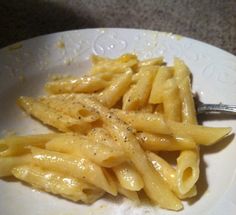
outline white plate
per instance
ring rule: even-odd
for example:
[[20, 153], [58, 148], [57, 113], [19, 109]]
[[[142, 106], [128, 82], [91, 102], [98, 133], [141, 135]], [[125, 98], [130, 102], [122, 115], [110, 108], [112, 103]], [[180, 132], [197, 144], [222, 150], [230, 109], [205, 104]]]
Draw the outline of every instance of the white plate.
[[[110, 57], [115, 57], [128, 52], [136, 52], [141, 59], [164, 55], [167, 62], [171, 63], [174, 56], [182, 58], [190, 68], [193, 74], [193, 89], [200, 94], [201, 100], [205, 102], [216, 103], [220, 102], [230, 104], [236, 104], [236, 57], [224, 51], [207, 44], [173, 34], [143, 30], [123, 29], [88, 29], [58, 33], [34, 38], [0, 50], [0, 130], [2, 134], [11, 131], [21, 134], [39, 133], [48, 130], [38, 122], [24, 116], [15, 103], [17, 97], [21, 95], [37, 95], [43, 93], [42, 87], [50, 74], [83, 74], [89, 67], [88, 57], [93, 53]], [[176, 213], [155, 207], [134, 205], [128, 200], [121, 198], [108, 198], [102, 199], [90, 206], [74, 203], [49, 194], [33, 190], [29, 187], [18, 182], [0, 180], [0, 214], [9, 215], [15, 214], [20, 215], [41, 215], [112, 214], [157, 214], [164, 215]], [[200, 195], [198, 199], [190, 205], [185, 201], [185, 209], [177, 214], [188, 214], [195, 215], [199, 214], [220, 215], [224, 214], [231, 215], [236, 214], [236, 142], [234, 138], [230, 144], [222, 142], [210, 148], [204, 148], [204, 164], [199, 185]], [[236, 132], [236, 121], [232, 119], [225, 120], [211, 120], [205, 124], [217, 126], [231, 126]]]

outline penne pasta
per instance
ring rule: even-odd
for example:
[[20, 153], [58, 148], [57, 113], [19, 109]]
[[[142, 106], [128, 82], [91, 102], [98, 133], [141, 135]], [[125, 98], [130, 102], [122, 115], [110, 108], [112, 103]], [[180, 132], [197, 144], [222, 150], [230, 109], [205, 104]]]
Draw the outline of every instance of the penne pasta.
[[33, 163], [37, 165], [42, 168], [51, 169], [58, 172], [74, 177], [78, 178], [96, 186], [100, 188], [113, 195], [117, 195], [117, 189], [113, 181], [108, 177], [108, 173], [106, 171], [96, 164], [87, 159], [82, 156], [65, 154], [32, 147], [31, 149], [33, 158]]
[[32, 185], [34, 187], [38, 189], [44, 190], [47, 192], [54, 194], [59, 195], [67, 199], [74, 201], [81, 201], [88, 204], [92, 203], [104, 195], [104, 191], [96, 187], [76, 178], [71, 177], [52, 171], [42, 169], [36, 166], [26, 165], [15, 167], [12, 171], [13, 175], [17, 178]]
[[128, 55], [132, 57], [129, 60], [128, 58], [130, 57], [126, 56], [121, 56], [120, 59], [116, 60], [114, 60], [108, 59], [103, 62], [105, 63], [97, 63], [93, 65], [90, 71], [90, 74], [97, 74], [106, 72], [115, 73], [120, 73], [124, 72], [127, 68], [135, 69], [137, 67], [138, 61], [136, 55], [134, 58], [134, 55]]
[[66, 79], [53, 81], [49, 82], [45, 85], [45, 89], [48, 93], [53, 94], [75, 93], [93, 93], [100, 90], [104, 89], [110, 83], [105, 79], [111, 79], [111, 75], [106, 73], [105, 72], [104, 77], [100, 75], [101, 76], [97, 75], [84, 76], [80, 78]]
[[133, 166], [127, 162], [125, 162], [121, 164], [114, 167], [113, 166], [113, 170], [118, 180], [120, 185], [127, 190], [136, 191], [137, 191], [141, 190], [144, 186], [143, 180], [141, 176]]
[[165, 119], [167, 119], [179, 122], [182, 120], [182, 110], [181, 105], [182, 105], [179, 94], [179, 90], [177, 85], [175, 79], [171, 78], [172, 79], [167, 80], [164, 85], [163, 88], [163, 101], [164, 115]]
[[111, 59], [107, 58], [97, 55], [94, 55], [94, 54], [90, 56], [90, 58], [92, 65], [103, 64], [103, 63], [107, 63], [113, 61]]
[[141, 202], [140, 201], [139, 197], [137, 193], [137, 192], [125, 189], [125, 188], [118, 184], [117, 187], [119, 193], [131, 200], [137, 203]]
[[124, 95], [123, 100], [123, 105], [122, 109], [125, 110], [137, 110], [143, 107], [147, 104], [151, 89], [151, 85], [154, 77], [158, 69], [158, 67], [154, 66], [150, 67], [144, 67], [140, 69], [137, 83]]
[[[176, 174], [177, 182], [177, 187], [180, 193], [184, 195], [191, 190], [197, 181], [199, 177], [199, 149], [197, 148], [192, 150], [183, 150], [177, 159], [177, 176]], [[193, 124], [196, 125], [197, 123], [196, 112], [192, 94], [191, 89], [190, 78], [190, 74], [189, 70], [185, 64], [180, 59], [176, 58], [174, 61], [175, 71], [174, 75], [177, 81], [178, 86], [180, 91], [180, 97], [182, 101], [182, 119], [183, 123]]]
[[188, 68], [184, 62], [183, 60], [182, 62], [182, 60], [178, 58], [174, 58], [174, 77], [175, 77], [177, 82], [179, 83], [185, 78], [190, 76], [190, 72]]
[[152, 87], [149, 99], [149, 103], [154, 104], [158, 104], [163, 102], [163, 88], [165, 81], [172, 77], [172, 72], [169, 68], [165, 66], [161, 66], [158, 71], [156, 75], [152, 84]]
[[52, 133], [48, 133], [50, 134], [31, 135], [25, 136], [14, 136], [6, 137], [2, 139], [0, 139], [0, 156], [12, 156], [24, 154], [30, 152], [30, 150], [28, 146], [31, 146], [44, 147], [46, 142], [59, 135], [61, 134]]
[[94, 162], [101, 166], [106, 167], [112, 167], [120, 164], [126, 160], [126, 157], [122, 150], [116, 150], [118, 149], [101, 143], [97, 143], [93, 141], [85, 136], [79, 135], [69, 135], [61, 137], [57, 137], [53, 139], [46, 144], [46, 149], [48, 150], [71, 154], [80, 156], [84, 156]]
[[162, 114], [157, 114], [159, 113], [154, 114], [150, 113], [141, 113], [136, 111], [130, 111], [114, 110], [114, 111], [119, 118], [136, 129], [138, 131], [143, 131], [152, 133], [163, 134], [171, 134], [171, 130], [170, 129], [166, 123], [164, 118]]
[[207, 145], [211, 145], [219, 141], [231, 132], [232, 129], [228, 127], [209, 127], [198, 125], [189, 124], [185, 123], [180, 123], [172, 121], [168, 121], [168, 124], [172, 132], [177, 136], [188, 136], [192, 138], [197, 144]]
[[103, 65], [99, 65], [95, 66], [90, 70], [90, 74], [97, 74], [105, 72], [109, 72], [115, 74], [113, 73], [117, 74], [125, 72], [127, 69], [128, 68], [135, 68], [136, 64], [137, 66], [137, 61], [135, 60], [133, 60], [127, 63], [123, 63], [122, 65], [109, 64]]
[[143, 148], [144, 149], [150, 151], [155, 151], [153, 152], [160, 151], [176, 151], [189, 149], [193, 149], [197, 147], [195, 141], [194, 143], [193, 139], [185, 137], [173, 137], [169, 135], [152, 134], [144, 132], [140, 132], [136, 134], [136, 136], [140, 143]]
[[114, 138], [119, 141], [124, 151], [126, 152], [134, 166], [139, 171], [143, 178], [144, 182], [144, 189], [146, 193], [153, 202], [158, 204], [162, 207], [167, 208], [173, 210], [179, 210], [183, 207], [181, 202], [171, 191], [168, 186], [161, 177], [155, 170], [150, 163], [145, 154], [145, 153], [140, 146], [135, 137], [127, 125], [118, 119], [115, 115], [108, 111], [108, 109], [104, 107], [94, 100], [85, 95], [81, 95], [81, 102], [86, 106], [92, 107], [100, 113], [101, 117], [107, 125], [107, 128]]
[[113, 139], [112, 138], [108, 131], [105, 128], [101, 127], [98, 127], [91, 129], [89, 133], [88, 132], [88, 137], [90, 138], [97, 143], [102, 143], [109, 146], [117, 146], [117, 145]]
[[127, 123], [131, 126], [139, 131], [149, 132], [155, 134], [172, 134], [177, 137], [183, 137], [188, 136], [192, 138], [196, 143], [196, 144], [209, 145], [213, 144], [220, 140], [224, 137], [231, 132], [232, 128], [222, 127], [216, 128], [190, 124], [177, 122], [169, 120], [165, 122], [163, 115], [160, 114], [140, 113], [132, 111], [127, 112], [127, 111], [116, 110], [115, 112], [119, 118]]
[[194, 124], [197, 124], [196, 113], [195, 106], [191, 90], [190, 77], [190, 72], [188, 68], [183, 61], [177, 58], [175, 58], [174, 61], [174, 76], [177, 82], [178, 88], [179, 86], [181, 101], [182, 99], [182, 118], [183, 122]]
[[146, 152], [148, 158], [154, 167], [160, 174], [162, 177], [168, 184], [172, 190], [175, 190], [176, 188], [176, 172], [174, 168], [163, 159], [157, 155], [151, 152]]
[[93, 65], [98, 65], [111, 64], [115, 64], [120, 65], [122, 63], [126, 63], [133, 60], [139, 61], [138, 60], [137, 56], [133, 54], [127, 53], [128, 54], [124, 54], [117, 58], [113, 59], [109, 58], [96, 55], [91, 55], [91, 57], [90, 58]]
[[148, 66], [158, 65], [159, 66], [165, 64], [164, 59], [163, 57], [156, 57], [158, 58], [153, 58], [145, 60], [140, 61], [138, 64], [139, 67]]
[[[80, 77], [65, 76], [61, 77], [56, 77], [45, 85], [48, 95], [36, 98], [26, 97], [20, 97], [17, 102], [23, 110], [43, 123], [60, 131], [62, 133], [55, 133], [21, 136], [13, 136], [0, 139], [0, 177], [13, 175], [18, 179], [31, 185], [36, 188], [65, 198], [74, 201], [81, 201], [87, 204], [91, 204], [106, 193], [116, 196], [118, 193], [137, 203], [141, 200], [139, 194], [145, 194], [152, 202], [167, 210], [180, 211], [183, 207], [181, 200], [190, 198], [197, 195], [197, 189], [196, 184], [199, 178], [200, 145], [211, 145], [219, 141], [230, 133], [232, 129], [227, 127], [216, 128], [198, 125], [193, 96], [191, 90], [191, 82], [190, 71], [185, 63], [181, 59], [175, 58], [173, 66], [167, 66], [163, 57], [141, 60], [134, 54], [128, 53], [114, 59], [102, 56], [92, 55], [90, 74]], [[176, 151], [178, 157], [169, 160], [172, 151]]]
[[109, 133], [105, 128], [97, 127], [95, 128], [94, 128], [88, 133], [88, 137], [92, 139], [95, 143], [99, 144], [101, 143], [110, 147], [114, 148], [116, 150], [122, 150], [121, 147], [117, 141], [114, 141], [114, 140]]
[[69, 116], [62, 113], [58, 112], [44, 104], [32, 98], [28, 97], [21, 97], [18, 99], [18, 103], [20, 106], [22, 108], [29, 114], [35, 117], [44, 123], [44, 124], [52, 126], [56, 128], [60, 131], [67, 132], [71, 131], [84, 133], [85, 132], [92, 127], [91, 126], [88, 122], [86, 122], [81, 119], [75, 119]]
[[195, 184], [187, 193], [183, 194], [180, 194], [179, 192], [178, 197], [181, 199], [185, 199], [183, 200], [191, 198], [196, 196], [198, 192], [197, 191], [197, 187]]
[[177, 185], [178, 189], [181, 194], [185, 194], [190, 191], [197, 181], [199, 177], [199, 155], [198, 150], [192, 150], [194, 151], [189, 150], [185, 150], [184, 152], [183, 150], [177, 160], [177, 171], [176, 175], [177, 181]]
[[185, 77], [179, 84], [180, 94], [182, 101], [182, 120], [184, 123], [197, 124], [196, 112], [195, 107], [194, 101], [192, 95], [190, 83], [190, 81], [189, 77]]
[[18, 166], [27, 164], [31, 162], [32, 161], [32, 157], [31, 154], [24, 154], [26, 155], [14, 156], [4, 157], [0, 157], [0, 177], [11, 176], [12, 174], [12, 169]]
[[132, 70], [129, 68], [127, 71], [122, 74], [114, 79], [109, 86], [100, 93], [98, 97], [99, 101], [104, 105], [109, 108], [115, 105], [122, 97], [125, 92], [126, 92], [130, 85], [132, 80]]
[[162, 158], [159, 156], [151, 152], [146, 152], [148, 158], [153, 165], [154, 167], [160, 174], [170, 187], [180, 199], [185, 199], [190, 198], [196, 195], [197, 194], [196, 187], [197, 186], [194, 186], [187, 192], [183, 194], [179, 192], [179, 190], [177, 184], [178, 183], [177, 178], [176, 170]]
[[51, 94], [74, 93], [82, 93], [80, 92], [87, 93], [92, 93], [105, 88], [108, 84], [106, 81], [96, 78], [92, 78], [90, 77], [88, 78], [79, 79], [63, 80], [48, 82], [46, 86], [45, 87], [46, 91]]
[[[199, 152], [197, 148], [191, 151], [189, 150], [185, 150], [181, 152], [177, 160], [177, 187], [180, 193], [184, 195], [190, 191], [194, 186], [199, 176]], [[190, 73], [186, 65], [179, 59], [174, 60], [175, 69], [175, 73], [174, 75], [177, 81], [180, 92], [180, 96], [182, 103], [182, 122], [192, 124], [197, 124], [196, 112], [192, 95], [190, 83]], [[185, 165], [186, 158], [188, 161]]]
[[55, 110], [63, 113], [77, 119], [81, 119], [85, 121], [90, 123], [95, 121], [99, 119], [100, 118], [98, 114], [95, 112], [90, 111], [92, 110], [87, 109], [76, 100], [76, 94], [62, 94], [58, 95], [53, 95], [41, 97], [40, 96], [39, 101], [46, 105]]

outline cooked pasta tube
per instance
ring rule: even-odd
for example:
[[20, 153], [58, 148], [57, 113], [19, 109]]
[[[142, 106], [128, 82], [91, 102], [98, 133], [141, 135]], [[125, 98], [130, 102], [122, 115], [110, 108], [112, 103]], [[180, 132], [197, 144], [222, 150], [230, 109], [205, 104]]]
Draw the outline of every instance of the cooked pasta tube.
[[193, 197], [197, 195], [198, 194], [197, 190], [197, 186], [195, 184], [187, 193], [183, 194], [182, 195], [179, 191], [178, 193], [178, 197], [181, 199], [188, 199]]
[[180, 97], [182, 101], [182, 118], [183, 122], [194, 124], [197, 124], [196, 113], [195, 106], [191, 90], [190, 77], [190, 72], [188, 68], [185, 63], [181, 60], [177, 58], [175, 58], [174, 61], [174, 76], [177, 82], [180, 92]]
[[142, 113], [131, 111], [114, 110], [118, 117], [125, 122], [139, 131], [149, 132], [155, 134], [172, 134], [177, 137], [190, 137], [197, 143], [195, 144], [209, 145], [213, 144], [220, 140], [224, 137], [231, 132], [232, 129], [228, 127], [209, 127], [198, 125], [191, 124], [187, 123], [182, 123], [169, 120], [166, 123], [162, 114]]
[[22, 108], [29, 114], [35, 117], [41, 121], [45, 124], [52, 126], [56, 128], [61, 131], [66, 132], [72, 131], [77, 132], [85, 132], [92, 127], [91, 126], [88, 122], [86, 122], [81, 119], [76, 119], [62, 113], [58, 112], [51, 108], [41, 102], [40, 102], [35, 99], [28, 97], [21, 97], [18, 99], [18, 103], [20, 106]]
[[[5, 138], [0, 141], [0, 177], [12, 175], [40, 189], [56, 194], [74, 201], [82, 201], [86, 203], [90, 203], [101, 197], [105, 191], [113, 195], [121, 194], [134, 201], [139, 201], [138, 192], [144, 191], [151, 201], [163, 208], [179, 211], [183, 206], [180, 200], [192, 197], [197, 194], [196, 183], [199, 176], [199, 144], [210, 145], [220, 140], [230, 132], [232, 128], [214, 128], [197, 125], [196, 113], [191, 88], [191, 79], [189, 70], [182, 60], [176, 58], [172, 67], [167, 67], [162, 57], [139, 61], [135, 54], [126, 54], [114, 59], [98, 56], [91, 56], [92, 66], [89, 74], [78, 78], [70, 77], [58, 78], [46, 84], [45, 88], [50, 95], [38, 98], [20, 97], [19, 104], [25, 111], [45, 124], [52, 126], [65, 133], [57, 133], [53, 134]], [[180, 151], [175, 168], [160, 156], [154, 153], [160, 151]]]
[[13, 169], [12, 172], [15, 177], [21, 180], [30, 184], [34, 187], [38, 189], [44, 190], [47, 192], [54, 194], [59, 195], [67, 199], [74, 201], [81, 201], [88, 204], [92, 203], [104, 195], [104, 191], [77, 178], [69, 177], [60, 173], [54, 171], [48, 170], [43, 169], [36, 166], [28, 165], [23, 165], [25, 166], [20, 166]]
[[[177, 83], [178, 87], [180, 87], [180, 83], [187, 77], [190, 77], [190, 72], [188, 68], [184, 62], [180, 59], [178, 58], [174, 58], [174, 77]], [[182, 90], [180, 88], [180, 94]], [[184, 94], [180, 95], [183, 96], [183, 95]]]
[[193, 140], [193, 139], [185, 137], [173, 137], [169, 135], [152, 134], [144, 132], [140, 132], [136, 134], [136, 135], [141, 145], [145, 150], [154, 151], [175, 151], [188, 149], [192, 149], [196, 148], [196, 144]]
[[106, 72], [115, 73], [119, 73], [123, 72], [128, 68], [136, 69], [138, 62], [137, 56], [132, 54], [126, 54], [119, 57], [120, 58], [113, 59], [101, 57], [94, 56], [92, 57], [92, 61], [93, 65], [90, 71], [91, 74], [97, 74]]
[[87, 158], [101, 166], [106, 167], [112, 167], [120, 164], [126, 160], [127, 159], [125, 155], [122, 150], [116, 150], [118, 149], [101, 143], [97, 143], [93, 141], [85, 136], [79, 135], [66, 135], [68, 136], [57, 137], [53, 139], [46, 144], [46, 149], [59, 152], [65, 153], [69, 153], [74, 155], [83, 156], [83, 155]]
[[154, 167], [160, 174], [170, 187], [180, 199], [184, 199], [192, 197], [196, 195], [197, 194], [196, 187], [197, 186], [193, 186], [188, 192], [184, 194], [180, 193], [178, 188], [177, 185], [177, 181], [176, 170], [167, 162], [164, 159], [157, 155], [151, 152], [146, 152], [148, 158], [153, 165]]
[[152, 84], [152, 87], [149, 99], [149, 103], [154, 104], [158, 104], [163, 102], [163, 88], [165, 81], [172, 77], [172, 72], [169, 68], [165, 66], [161, 66], [158, 71], [156, 75]]
[[118, 192], [129, 199], [137, 203], [141, 202], [140, 201], [139, 197], [136, 191], [134, 191], [128, 190], [123, 187], [118, 183], [117, 186]]
[[186, 151], [182, 151], [180, 156], [177, 159], [177, 185], [180, 193], [184, 194], [188, 192], [195, 184], [197, 181], [199, 177], [199, 155], [198, 151], [194, 150], [195, 151], [188, 150], [184, 150]]
[[158, 67], [156, 66], [153, 66], [149, 67], [144, 67], [140, 69], [137, 83], [124, 95], [123, 100], [123, 104], [122, 109], [127, 110], [135, 110], [139, 109], [143, 107], [147, 104], [151, 89], [151, 84], [152, 86], [153, 79], [158, 69]]
[[50, 134], [31, 135], [25, 136], [15, 136], [6, 137], [2, 139], [0, 139], [0, 156], [12, 156], [24, 154], [30, 152], [30, 149], [26, 146], [31, 146], [44, 147], [46, 142], [59, 135], [61, 134], [52, 133], [48, 133]]
[[189, 77], [190, 76], [190, 72], [189, 69], [184, 62], [184, 61], [179, 58], [175, 57], [177, 58], [174, 58], [174, 75], [178, 82], [182, 80], [186, 77]]
[[[186, 150], [182, 151], [177, 159], [177, 186], [180, 193], [185, 194], [190, 191], [197, 181], [199, 177], [199, 149], [197, 148], [192, 150]], [[192, 94], [191, 89], [190, 78], [190, 74], [189, 70], [182, 60], [176, 58], [174, 61], [174, 66], [175, 70], [174, 75], [178, 85], [180, 92], [180, 96], [182, 103], [182, 122], [190, 124], [197, 124], [196, 112]]]
[[162, 57], [156, 57], [158, 58], [153, 58], [140, 61], [138, 64], [139, 67], [148, 66], [159, 65], [159, 66], [164, 64], [164, 58]]
[[195, 106], [191, 90], [190, 81], [189, 77], [185, 77], [179, 84], [180, 94], [182, 101], [182, 118], [183, 122], [187, 123], [196, 124], [197, 124], [197, 120]]
[[157, 155], [151, 152], [147, 151], [146, 153], [148, 158], [153, 165], [154, 167], [160, 174], [163, 178], [168, 184], [172, 190], [175, 190], [176, 184], [176, 172], [174, 168], [163, 159]]
[[90, 56], [90, 60], [93, 65], [107, 63], [111, 61], [109, 58], [101, 57], [103, 56], [95, 55], [94, 54]]
[[129, 87], [132, 81], [132, 75], [133, 73], [131, 69], [129, 68], [128, 67], [127, 71], [118, 76], [112, 81], [110, 85], [101, 92], [98, 97], [100, 102], [107, 107], [109, 107], [109, 108], [115, 105], [122, 97]]
[[112, 65], [109, 64], [105, 65], [97, 65], [91, 68], [93, 69], [90, 70], [90, 74], [96, 74], [98, 73], [109, 72], [114, 74], [119, 73], [117, 74], [125, 72], [127, 68], [135, 68], [137, 64], [137, 61], [135, 60], [131, 60], [130, 62], [124, 63], [122, 65], [118, 65], [112, 64], [114, 65], [110, 64]]
[[117, 166], [115, 166], [112, 168], [119, 182], [122, 187], [128, 190], [134, 191], [138, 191], [142, 189], [144, 187], [144, 183], [142, 178], [140, 174], [138, 172], [132, 165], [127, 162], [123, 162], [123, 163]]
[[117, 110], [117, 109], [113, 111], [117, 114], [117, 115], [119, 118], [139, 131], [144, 131], [152, 133], [165, 134], [171, 134], [171, 132], [167, 124], [166, 123], [164, 118], [162, 114], [157, 114], [159, 113], [154, 114], [150, 113], [142, 113], [133, 111], [129, 111]]
[[120, 120], [111, 112], [93, 99], [92, 99], [85, 95], [80, 95], [82, 103], [86, 106], [92, 107], [99, 112], [102, 118], [107, 125], [107, 128], [113, 137], [119, 141], [123, 149], [127, 154], [135, 167], [143, 177], [144, 185], [144, 189], [146, 193], [153, 202], [159, 204], [161, 207], [173, 210], [179, 210], [183, 207], [181, 202], [171, 191], [166, 183], [159, 174], [155, 170], [146, 156], [145, 153], [140, 146], [134, 135], [130, 130], [128, 126]]
[[53, 109], [62, 113], [70, 116], [77, 119], [81, 119], [85, 121], [86, 122], [93, 122], [99, 119], [99, 115], [95, 112], [93, 112], [86, 108], [76, 100], [76, 95], [74, 94], [61, 94], [59, 95], [53, 95], [41, 97], [40, 96], [39, 101]]
[[182, 118], [182, 114], [181, 105], [182, 105], [179, 93], [179, 91], [178, 87], [174, 78], [172, 78], [167, 80], [163, 87], [163, 101], [164, 115], [165, 119], [167, 119], [180, 122]]
[[0, 177], [11, 176], [12, 174], [12, 169], [15, 167], [26, 164], [30, 163], [32, 161], [32, 157], [31, 154], [27, 154], [23, 155], [17, 156], [4, 157], [0, 157]]
[[57, 152], [50, 151], [33, 147], [31, 149], [33, 156], [33, 162], [40, 167], [53, 170], [70, 176], [75, 177], [92, 184], [100, 188], [113, 195], [117, 195], [117, 189], [114, 183], [111, 179], [106, 171], [96, 164], [92, 162], [84, 157], [76, 155], [70, 155]]
[[232, 129], [229, 127], [209, 127], [198, 125], [191, 124], [187, 123], [180, 123], [172, 121], [168, 121], [168, 124], [172, 132], [177, 136], [189, 136], [198, 144], [207, 145], [211, 145], [217, 142], [223, 138], [230, 133]]
[[117, 58], [112, 59], [110, 58], [97, 55], [91, 55], [90, 59], [93, 65], [104, 64], [117, 64], [129, 62], [131, 60], [138, 60], [137, 56], [133, 54], [127, 53], [122, 55]]
[[128, 53], [124, 54], [118, 57], [119, 58], [111, 59], [111, 60], [119, 64], [122, 63], [126, 63], [132, 61], [130, 60], [134, 60], [138, 61], [138, 59], [137, 55], [131, 53]]
[[99, 144], [101, 143], [108, 146], [113, 148], [118, 151], [121, 150], [120, 144], [116, 142], [118, 141], [114, 141], [114, 140], [106, 129], [100, 127], [96, 127], [96, 128], [91, 129], [89, 133], [88, 132], [88, 137], [92, 139], [95, 143]]
[[[133, 107], [135, 110], [135, 108], [138, 104], [137, 99], [136, 101], [133, 97], [133, 95], [135, 95], [136, 90], [137, 86], [136, 88], [136, 83], [132, 85], [131, 85], [129, 89], [124, 95], [122, 99], [122, 109], [126, 110], [127, 109], [131, 109], [132, 111]], [[138, 81], [137, 79], [136, 82]]]
[[101, 77], [93, 75], [94, 76], [85, 76], [78, 78], [62, 80], [59, 80], [47, 82], [47, 84], [45, 86], [46, 91], [51, 94], [55, 94], [72, 93], [93, 93], [99, 90], [101, 90], [108, 86], [109, 82], [105, 80]]

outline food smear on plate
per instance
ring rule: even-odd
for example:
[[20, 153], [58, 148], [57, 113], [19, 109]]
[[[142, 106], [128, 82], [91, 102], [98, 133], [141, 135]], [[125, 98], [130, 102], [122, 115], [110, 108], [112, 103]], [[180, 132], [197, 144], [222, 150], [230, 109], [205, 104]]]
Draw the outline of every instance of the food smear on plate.
[[[22, 181], [29, 184], [38, 189], [61, 196], [72, 201], [79, 201], [90, 204], [103, 197], [105, 193], [115, 196], [120, 194], [135, 202], [141, 202], [140, 192], [145, 193], [152, 203], [166, 209], [177, 211], [183, 209], [182, 200], [191, 198], [197, 195], [197, 183], [200, 173], [199, 166], [201, 145], [211, 146], [224, 138], [231, 133], [231, 128], [225, 127], [206, 127], [198, 124], [191, 88], [190, 70], [181, 59], [175, 58], [172, 66], [167, 65], [163, 57], [141, 60], [135, 54], [125, 54], [115, 59], [92, 55], [91, 60], [92, 66], [86, 75], [79, 77], [69, 77], [61, 78], [50, 81], [45, 84], [47, 94], [39, 97], [19, 97], [18, 104], [26, 113], [58, 131], [53, 133], [6, 137], [0, 140], [0, 177], [13, 176]], [[179, 154], [174, 166], [159, 153], [164, 151], [168, 153], [175, 151]]]

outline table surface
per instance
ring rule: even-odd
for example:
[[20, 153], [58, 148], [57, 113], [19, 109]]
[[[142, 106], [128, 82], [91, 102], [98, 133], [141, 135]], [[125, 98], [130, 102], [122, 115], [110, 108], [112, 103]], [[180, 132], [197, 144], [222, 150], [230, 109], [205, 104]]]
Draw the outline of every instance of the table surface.
[[50, 33], [75, 29], [106, 27], [121, 27], [149, 29], [174, 33], [197, 39], [219, 47], [236, 55], [236, 0], [178, 0], [90, 0], [1, 0], [0, 3], [0, 48], [12, 43], [37, 36]]

